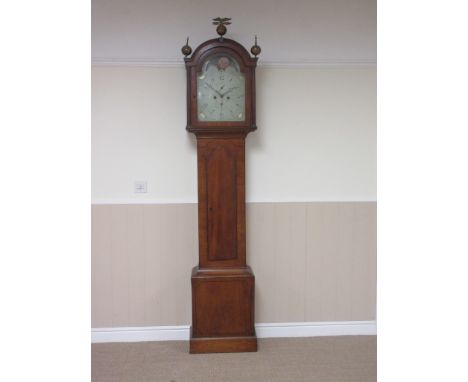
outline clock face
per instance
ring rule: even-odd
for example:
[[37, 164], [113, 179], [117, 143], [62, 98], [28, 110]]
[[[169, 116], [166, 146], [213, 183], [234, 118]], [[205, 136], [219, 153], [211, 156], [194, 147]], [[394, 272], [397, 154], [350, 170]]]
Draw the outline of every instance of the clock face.
[[244, 74], [240, 71], [238, 63], [234, 59], [227, 55], [223, 54], [218, 54], [210, 57], [204, 62], [201, 72], [197, 74], [197, 115], [199, 121], [245, 121], [245, 79]]

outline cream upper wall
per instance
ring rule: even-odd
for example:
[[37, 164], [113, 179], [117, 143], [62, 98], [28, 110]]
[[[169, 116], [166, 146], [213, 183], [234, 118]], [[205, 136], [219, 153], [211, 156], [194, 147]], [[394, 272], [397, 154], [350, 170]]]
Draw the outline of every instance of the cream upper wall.
[[254, 34], [258, 35], [260, 44], [263, 50], [261, 56], [262, 62], [338, 62], [361, 63], [376, 62], [376, 0], [240, 0], [230, 1], [206, 0], [92, 0], [92, 54], [95, 61], [172, 61], [181, 59], [180, 49], [188, 35], [193, 48], [207, 39], [217, 37], [214, 27], [211, 23], [211, 19], [218, 16], [232, 18], [232, 25], [228, 27], [227, 37], [232, 38], [248, 47], [252, 46]]
[[[257, 131], [247, 137], [247, 201], [357, 201], [376, 200], [376, 68], [307, 68], [297, 69], [259, 67], [257, 71]], [[185, 68], [181, 67], [118, 67], [94, 66], [93, 70], [92, 93], [92, 195], [94, 203], [159, 202], [163, 203], [196, 202], [196, 147], [194, 137], [186, 132]], [[148, 183], [148, 194], [133, 194], [133, 182], [145, 179]]]

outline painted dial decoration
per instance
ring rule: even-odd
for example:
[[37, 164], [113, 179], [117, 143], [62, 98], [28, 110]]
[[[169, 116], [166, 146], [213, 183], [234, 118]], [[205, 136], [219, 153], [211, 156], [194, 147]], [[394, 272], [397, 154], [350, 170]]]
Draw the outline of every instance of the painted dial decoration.
[[238, 63], [231, 57], [225, 54], [219, 55], [210, 56], [204, 63], [201, 71], [197, 76], [197, 115], [199, 121], [245, 121], [245, 79], [244, 74], [240, 71]]

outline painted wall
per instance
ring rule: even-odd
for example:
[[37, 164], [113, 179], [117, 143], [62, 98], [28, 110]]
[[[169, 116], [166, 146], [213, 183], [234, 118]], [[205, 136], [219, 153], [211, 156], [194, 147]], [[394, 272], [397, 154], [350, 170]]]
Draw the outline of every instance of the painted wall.
[[[256, 275], [256, 322], [366, 321], [375, 319], [376, 260], [375, 81], [376, 70], [372, 68], [283, 68], [259, 67], [257, 76], [258, 130], [247, 137], [247, 257]], [[194, 137], [185, 131], [185, 72], [182, 66], [160, 67], [123, 67], [95, 66], [93, 70], [92, 123], [92, 194], [93, 198], [92, 269], [92, 327], [190, 325], [190, 270], [197, 262], [196, 154]], [[148, 194], [134, 194], [132, 183], [137, 180], [147, 180]]]
[[[257, 131], [249, 135], [247, 141], [247, 202], [305, 201], [375, 201], [376, 195], [376, 68], [275, 68], [259, 67], [257, 75]], [[182, 66], [169, 67], [94, 67], [92, 90], [92, 197], [94, 203], [171, 203], [196, 202], [196, 149], [194, 137], [185, 131], [185, 71]], [[148, 181], [148, 194], [134, 194], [133, 183], [138, 180]]]
[[299, 63], [316, 62], [376, 63], [376, 0], [241, 0], [229, 1], [207, 0], [92, 0], [92, 53], [94, 61], [105, 62], [179, 62], [181, 58], [180, 49], [188, 35], [193, 48], [207, 39], [216, 37], [215, 27], [211, 23], [211, 19], [218, 16], [232, 18], [232, 24], [228, 29], [227, 38], [233, 38], [249, 48], [253, 43], [254, 35], [257, 33], [262, 50], [261, 59], [265, 62], [290, 62]]
[[[313, 203], [247, 203], [247, 256], [256, 278], [255, 318], [257, 323], [345, 321], [375, 321], [376, 281], [376, 202], [317, 202]], [[93, 205], [92, 212], [92, 327], [120, 327], [190, 325], [191, 321], [190, 275], [192, 267], [198, 263], [197, 222], [197, 204]]]

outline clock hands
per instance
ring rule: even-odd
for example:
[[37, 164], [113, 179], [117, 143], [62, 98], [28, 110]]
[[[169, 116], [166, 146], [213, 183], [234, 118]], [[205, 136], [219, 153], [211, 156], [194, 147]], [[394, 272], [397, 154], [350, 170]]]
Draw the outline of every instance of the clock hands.
[[205, 83], [205, 85], [212, 89], [214, 91], [221, 97], [222, 97], [222, 94], [212, 86], [208, 83]]
[[222, 97], [223, 97], [227, 94], [234, 90], [235, 89], [239, 87], [237, 86], [232, 88], [231, 88], [225, 92], [220, 95]]
[[[223, 119], [223, 110], [224, 96], [236, 89], [238, 88], [238, 85], [227, 90], [226, 92], [222, 93], [222, 94], [215, 90], [220, 96], [221, 100], [220, 107], [220, 119]], [[231, 115], [234, 115], [234, 113], [230, 109]], [[219, 89], [221, 90], [224, 86], [224, 85]], [[230, 98], [228, 97], [227, 97], [228, 99]]]
[[[227, 92], [222, 93], [216, 89], [211, 85], [209, 83], [205, 83], [205, 85], [214, 91], [222, 98], [229, 93], [234, 90], [238, 88], [238, 86], [233, 87], [226, 91]], [[224, 85], [219, 89], [221, 90], [224, 86]]]
[[223, 119], [223, 101], [221, 101], [220, 106], [220, 119]]

